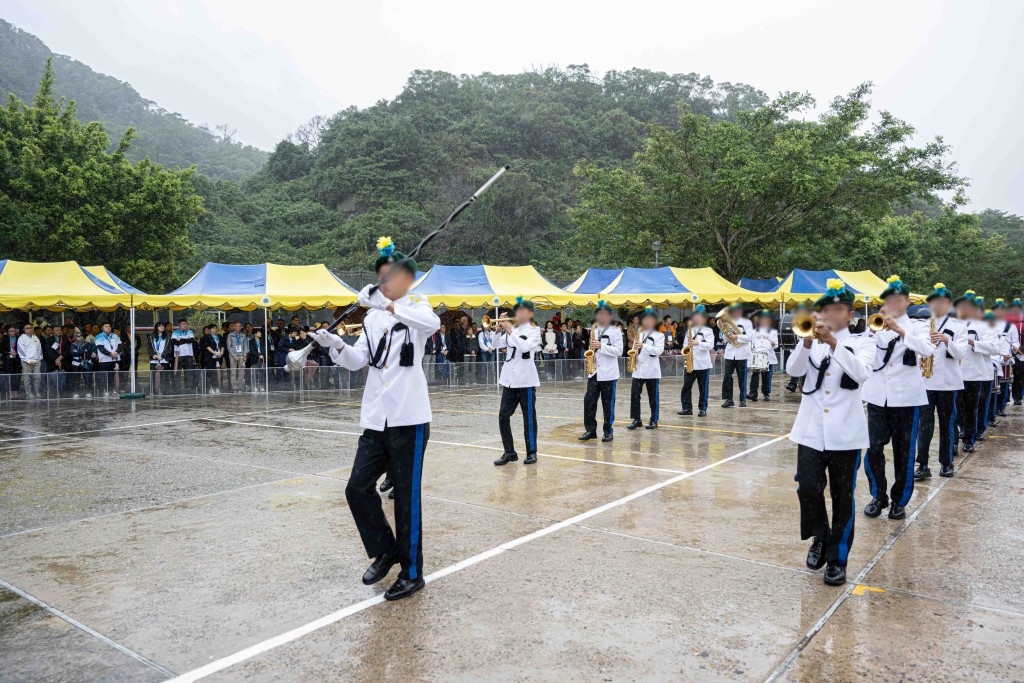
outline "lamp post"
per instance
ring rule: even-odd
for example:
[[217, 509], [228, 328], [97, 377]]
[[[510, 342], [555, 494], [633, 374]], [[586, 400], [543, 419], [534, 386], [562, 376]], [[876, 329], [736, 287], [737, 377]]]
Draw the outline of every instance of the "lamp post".
[[655, 268], [659, 267], [660, 262], [659, 261], [659, 253], [661, 249], [662, 245], [661, 240], [655, 240], [652, 246], [654, 251], [655, 257]]

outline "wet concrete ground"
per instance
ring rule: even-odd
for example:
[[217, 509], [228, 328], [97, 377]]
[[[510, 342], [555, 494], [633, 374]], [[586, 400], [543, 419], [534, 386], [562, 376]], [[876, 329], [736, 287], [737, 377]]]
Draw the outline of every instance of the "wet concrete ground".
[[[707, 419], [676, 416], [679, 381], [664, 380], [661, 429], [627, 432], [628, 390], [619, 391], [616, 441], [579, 443], [583, 384], [545, 384], [538, 393], [540, 464], [491, 465], [501, 451], [496, 422], [498, 395], [493, 388], [442, 390], [432, 395], [435, 414], [423, 477], [426, 590], [395, 605], [381, 601], [382, 586], [365, 588], [359, 580], [367, 562], [342, 494], [358, 437], [358, 393], [91, 401], [0, 406], [0, 680], [52, 681], [91, 680], [155, 681], [210, 673], [209, 680], [692, 680], [697, 681], [1024, 680], [1024, 455], [1024, 413], [1015, 407], [974, 456], [960, 459], [957, 477], [918, 483], [904, 522], [858, 517], [846, 588], [829, 587], [805, 567], [794, 481], [795, 447], [783, 438], [795, 415], [797, 399], [776, 389], [774, 401], [725, 410], [713, 403]], [[870, 499], [862, 472], [857, 492], [858, 512]]]

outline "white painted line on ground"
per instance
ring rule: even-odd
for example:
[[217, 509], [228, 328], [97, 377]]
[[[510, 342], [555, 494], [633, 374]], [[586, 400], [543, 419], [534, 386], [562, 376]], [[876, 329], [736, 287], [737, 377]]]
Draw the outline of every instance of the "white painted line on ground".
[[[690, 472], [683, 473], [652, 485], [626, 496], [513, 540], [428, 575], [425, 579], [428, 583], [458, 572], [528, 543], [574, 525], [661, 489], [727, 463], [774, 444], [788, 437], [776, 438]], [[291, 630], [176, 677], [172, 680], [179, 683], [195, 681], [253, 658], [383, 602], [383, 595], [381, 594], [329, 614], [307, 624]]]
[[104, 643], [143, 664], [169, 677], [174, 676], [173, 672], [105, 636], [61, 611], [5, 581], [0, 578], [0, 586], [16, 594], [76, 628], [81, 630]]

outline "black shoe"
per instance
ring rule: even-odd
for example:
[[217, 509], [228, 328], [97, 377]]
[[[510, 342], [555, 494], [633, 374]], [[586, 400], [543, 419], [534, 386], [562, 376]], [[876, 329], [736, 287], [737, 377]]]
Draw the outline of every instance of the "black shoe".
[[638, 428], [643, 425], [642, 421], [639, 419], [634, 419], [627, 425], [627, 429], [632, 431]]
[[846, 575], [845, 566], [838, 564], [838, 562], [828, 562], [826, 569], [823, 575], [823, 580], [825, 584], [835, 586], [846, 584]]
[[384, 481], [379, 485], [379, 491], [382, 493], [389, 491], [393, 486], [393, 482], [389, 478], [385, 477]]
[[998, 410], [996, 414], [1001, 417], [1006, 417], [1007, 415], [1008, 414], [1004, 411], [1006, 410]]
[[748, 394], [747, 396], [746, 394], [746, 399], [750, 401], [755, 402], [758, 400], [756, 395]]
[[502, 454], [499, 458], [493, 461], [493, 464], [497, 466], [502, 466], [507, 464], [518, 460], [518, 456], [515, 452], [509, 453], [507, 452]]
[[867, 517], [874, 518], [879, 517], [883, 509], [887, 507], [889, 503], [887, 499], [881, 499], [873, 498], [864, 509], [864, 513]]
[[421, 578], [413, 580], [408, 579], [398, 578], [392, 586], [385, 592], [384, 596], [385, 600], [394, 601], [409, 597], [410, 596], [421, 589], [425, 586], [425, 581]]
[[739, 404], [739, 407], [746, 407], [746, 402], [745, 400], [741, 400]]
[[817, 536], [813, 538], [812, 543], [808, 551], [806, 559], [806, 566], [811, 569], [818, 570], [825, 565], [826, 560], [824, 554], [825, 536]]
[[726, 399], [722, 404], [721, 408], [730, 408], [734, 406], [734, 402], [730, 399]]
[[976, 441], [979, 442], [984, 441], [987, 437], [987, 436], [983, 434], [980, 434], [976, 435]]
[[393, 554], [385, 553], [375, 559], [368, 569], [364, 573], [362, 577], [362, 582], [366, 585], [371, 585], [376, 583], [385, 578], [393, 566], [399, 562], [397, 553]]
[[787, 384], [785, 387], [786, 390], [791, 393], [795, 393], [797, 389], [797, 385], [795, 384]]
[[395, 498], [395, 490], [393, 489], [388, 492], [387, 496], [389, 500], [394, 500]]
[[955, 470], [952, 464], [948, 465], [941, 465], [940, 472], [939, 476], [947, 478], [955, 476]]
[[657, 429], [658, 425], [658, 423], [657, 422], [652, 420], [647, 424], [645, 428], [649, 430], [652, 429]]
[[698, 412], [698, 417], [706, 417], [707, 413], [706, 410], [702, 410]]
[[613, 435], [610, 433], [606, 434], [605, 433], [601, 440], [603, 442], [609, 442], [613, 440]]
[[1021, 400], [1017, 400], [1013, 402], [1013, 405], [1017, 406], [1021, 406], [1024, 402], [1020, 401]]
[[893, 502], [889, 510], [888, 517], [889, 519], [900, 520], [905, 518], [906, 516], [905, 508]]
[[537, 453], [528, 453], [524, 460], [524, 464], [535, 464], [537, 461]]
[[583, 441], [592, 440], [597, 438], [596, 432], [591, 431], [587, 431], [578, 437], [578, 440]]
[[762, 399], [765, 402], [769, 402], [770, 400], [770, 396], [768, 395], [764, 395]]
[[919, 464], [914, 474], [914, 481], [920, 481], [926, 479], [931, 478], [931, 473], [930, 468], [923, 464]]
[[975, 452], [976, 448], [976, 446], [972, 443], [965, 443], [963, 447], [963, 451], [966, 453], [971, 453]]
[[683, 416], [692, 416], [693, 414], [692, 409], [686, 409], [684, 410], [678, 411], [677, 414]]

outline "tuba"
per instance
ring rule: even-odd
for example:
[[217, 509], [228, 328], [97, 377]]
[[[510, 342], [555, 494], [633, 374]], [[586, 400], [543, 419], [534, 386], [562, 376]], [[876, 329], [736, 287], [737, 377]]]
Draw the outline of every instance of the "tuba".
[[694, 369], [694, 359], [693, 348], [689, 343], [693, 340], [692, 321], [687, 321], [687, 326], [686, 343], [683, 347], [681, 352], [684, 358], [685, 372], [688, 374], [692, 373]]
[[[923, 357], [919, 360], [922, 376], [924, 378], [931, 378], [934, 373], [934, 352], [933, 354]], [[930, 335], [935, 334], [936, 330], [935, 316], [930, 317]]]
[[728, 315], [728, 307], [718, 312], [712, 322], [714, 326], [718, 328], [729, 343], [735, 347], [743, 346], [742, 342], [737, 341], [737, 337], [741, 334], [741, 330], [736, 324]]

